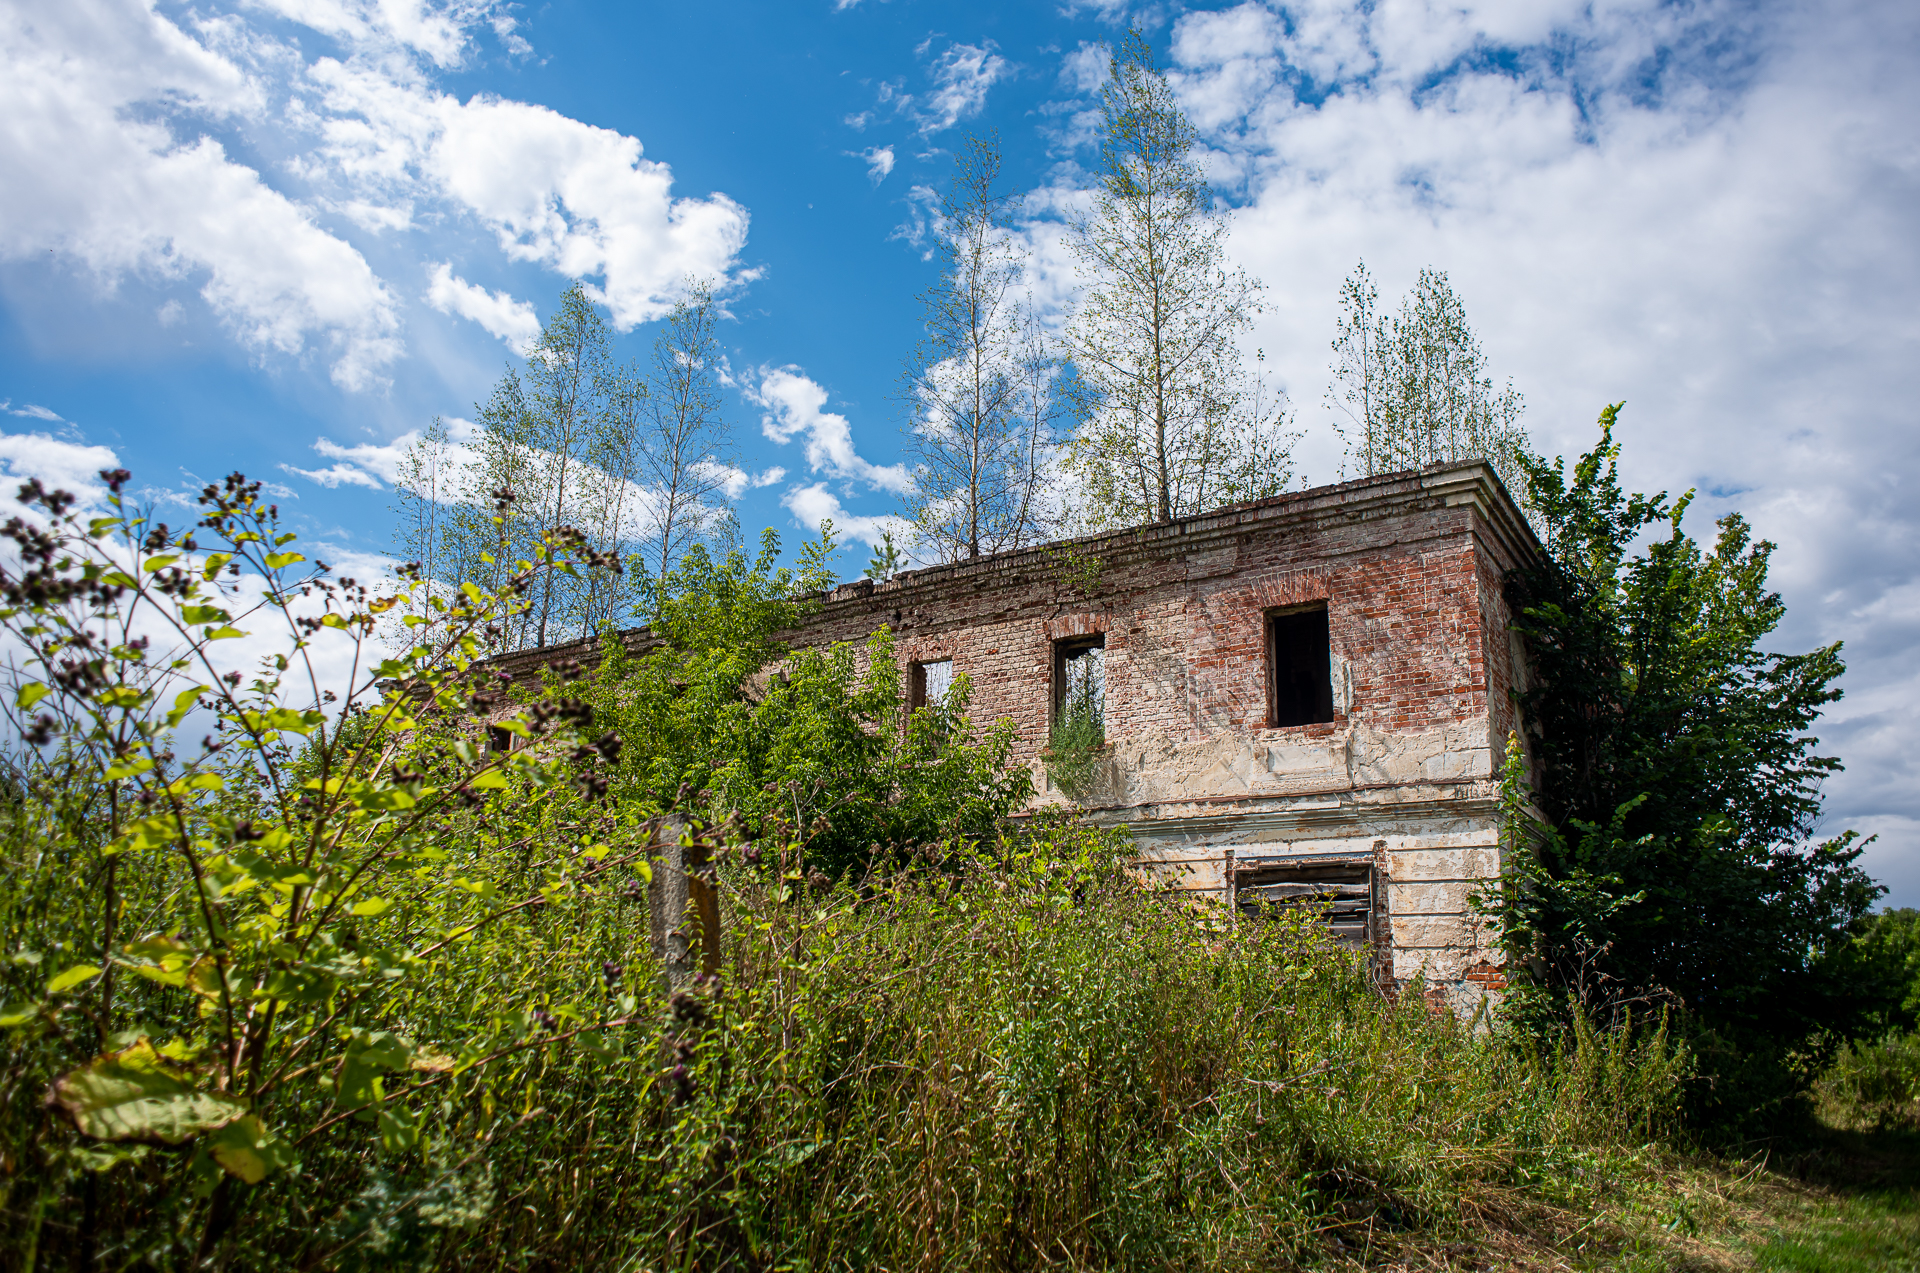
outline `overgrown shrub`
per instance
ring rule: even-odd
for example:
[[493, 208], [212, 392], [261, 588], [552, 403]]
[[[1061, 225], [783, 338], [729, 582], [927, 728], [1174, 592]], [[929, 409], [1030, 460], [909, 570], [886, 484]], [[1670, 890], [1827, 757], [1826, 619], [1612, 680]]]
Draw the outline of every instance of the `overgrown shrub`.
[[1103, 724], [1099, 710], [1084, 701], [1070, 700], [1063, 708], [1057, 721], [1051, 728], [1045, 760], [1046, 771], [1050, 782], [1071, 800], [1080, 800], [1090, 793], [1097, 779], [1100, 759], [1105, 740]]
[[655, 809], [684, 801], [717, 819], [736, 814], [752, 835], [773, 834], [774, 823], [808, 828], [809, 868], [834, 878], [861, 871], [881, 849], [946, 840], [981, 841], [1032, 794], [1028, 771], [1009, 764], [1015, 728], [1003, 720], [977, 730], [969, 715], [970, 681], [962, 674], [939, 701], [907, 713], [892, 633], [883, 627], [862, 644], [792, 650], [785, 643], [813, 595], [829, 577], [823, 565], [834, 549], [829, 535], [805, 544], [798, 569], [776, 568], [780, 542], [768, 531], [755, 558], [735, 550], [715, 559], [698, 545], [660, 582], [652, 631], [659, 644], [636, 658], [614, 637], [605, 639], [601, 663], [587, 680], [555, 687], [556, 695], [581, 697], [593, 707], [598, 727], [615, 729], [625, 744], [610, 777], [616, 801]]
[[1857, 862], [1864, 846], [1853, 832], [1816, 840], [1823, 780], [1841, 767], [1811, 732], [1826, 705], [1840, 698], [1840, 644], [1795, 655], [1768, 652], [1786, 607], [1766, 583], [1772, 545], [1755, 539], [1738, 513], [1721, 518], [1711, 543], [1697, 542], [1683, 525], [1692, 496], [1627, 494], [1618, 481], [1617, 404], [1602, 411], [1599, 442], [1571, 464], [1518, 456], [1547, 556], [1511, 573], [1505, 591], [1530, 657], [1530, 683], [1518, 700], [1528, 741], [1526, 800], [1508, 851], [1524, 881], [1504, 897], [1512, 966], [1531, 983], [1524, 1005], [1562, 1027], [1574, 1007], [1606, 1016], [1666, 1002], [1683, 1007], [1709, 1077], [1695, 1111], [1739, 1132], [1764, 1126], [1806, 1089], [1826, 1048], [1863, 1025], [1853, 928], [1882, 892]]
[[1822, 1114], [1831, 1122], [1844, 1127], [1871, 1129], [1904, 1128], [1920, 1131], [1920, 1033], [1891, 1033], [1877, 1041], [1861, 1041], [1841, 1048], [1815, 1088]]
[[[470, 980], [546, 943], [557, 910], [646, 876], [636, 815], [596, 804], [613, 739], [588, 736], [580, 703], [541, 704], [495, 723], [527, 745], [504, 753], [476, 746], [474, 719], [502, 706], [495, 680], [479, 666], [490, 630], [545, 573], [601, 567], [564, 531], [507, 575], [506, 596], [432, 597], [440, 638], [382, 659], [367, 639], [397, 602], [303, 558], [254, 483], [235, 475], [203, 492], [201, 522], [184, 536], [137, 516], [120, 497], [127, 473], [105, 472], [104, 513], [31, 482], [20, 493], [31, 511], [5, 525], [18, 562], [0, 575], [0, 623], [18, 651], [10, 696], [20, 734], [0, 829], [0, 931], [5, 939], [4, 1202], [19, 1262], [179, 1265], [215, 1258], [264, 1195], [286, 1200], [277, 1223], [316, 1251], [352, 1238], [355, 1213], [314, 1183], [373, 1162], [425, 1157], [448, 1165], [423, 1187], [445, 1193], [508, 1113], [459, 1118], [464, 1143], [447, 1141], [457, 1095], [520, 1067], [545, 1038], [599, 1032], [626, 1013], [582, 956], [600, 948], [590, 916], [512, 990]], [[221, 657], [222, 642], [250, 635], [283, 634], [250, 674]]]
[[[1512, 1192], [1601, 1188], [1625, 1149], [1670, 1129], [1674, 1052], [1661, 1035], [1570, 1034], [1560, 1052], [1535, 1056], [1429, 1011], [1418, 992], [1390, 1002], [1312, 922], [1240, 923], [1144, 887], [1125, 866], [1123, 846], [1064, 819], [939, 864], [821, 889], [808, 886], [805, 842], [716, 842], [726, 939], [720, 977], [669, 996], [647, 951], [644, 911], [607, 894], [558, 902], [520, 944], [470, 943], [445, 976], [409, 1000], [409, 1024], [431, 1038], [459, 1018], [518, 1017], [530, 1047], [446, 1083], [424, 1136], [401, 1147], [365, 1131], [328, 1149], [302, 1147], [300, 1170], [252, 1187], [224, 1240], [236, 1264], [351, 1267], [1248, 1268], [1322, 1259], [1346, 1243], [1452, 1228], [1469, 1202]], [[77, 1164], [41, 1201], [43, 1250], [68, 1256], [85, 1220], [101, 1255], [184, 1267], [185, 1247], [166, 1245], [167, 1150], [139, 1162]], [[604, 978], [624, 1024], [597, 1034], [541, 1023], [543, 1007], [585, 971]], [[79, 1158], [92, 1151], [56, 1125], [42, 1125], [42, 1145]]]

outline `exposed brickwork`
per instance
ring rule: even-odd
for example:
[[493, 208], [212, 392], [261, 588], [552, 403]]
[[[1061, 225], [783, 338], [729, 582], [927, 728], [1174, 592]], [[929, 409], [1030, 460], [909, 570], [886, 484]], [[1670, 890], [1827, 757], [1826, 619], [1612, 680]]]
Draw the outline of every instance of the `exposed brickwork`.
[[[1305, 736], [1337, 730], [1351, 715], [1387, 732], [1415, 731], [1487, 717], [1502, 739], [1512, 720], [1506, 693], [1514, 672], [1501, 579], [1519, 551], [1533, 550], [1530, 536], [1509, 506], [1488, 517], [1494, 489], [1482, 466], [1457, 466], [1309, 490], [1174, 523], [1075, 541], [1067, 548], [1103, 563], [1096, 597], [1075, 595], [1060, 545], [902, 574], [877, 588], [869, 579], [840, 585], [795, 639], [799, 645], [862, 641], [883, 623], [895, 630], [901, 662], [949, 659], [973, 681], [975, 716], [1018, 721], [1026, 755], [1042, 746], [1050, 712], [1054, 642], [1093, 634], [1106, 637], [1108, 730], [1114, 735], [1150, 732], [1200, 739], [1222, 730]], [[1328, 605], [1332, 652], [1350, 687], [1333, 724], [1267, 730], [1263, 614], [1314, 601]], [[577, 644], [508, 657], [503, 664], [530, 675], [543, 662], [594, 653]], [[1460, 486], [1482, 498], [1457, 502]]]
[[1483, 961], [1466, 969], [1461, 977], [1464, 981], [1477, 985], [1489, 991], [1503, 991], [1507, 986], [1507, 977], [1504, 967]]
[[[1051, 710], [1054, 643], [1074, 637], [1105, 636], [1108, 735], [1155, 734], [1178, 739], [1202, 739], [1227, 729], [1301, 738], [1337, 732], [1351, 715], [1382, 731], [1405, 732], [1488, 718], [1504, 738], [1511, 659], [1501, 581], [1517, 536], [1491, 534], [1479, 503], [1449, 504], [1411, 477], [1322, 488], [1175, 524], [1077, 542], [1076, 552], [1105, 562], [1097, 598], [1075, 596], [1058, 554], [1043, 549], [906, 574], [877, 588], [842, 586], [798, 638], [804, 643], [861, 640], [883, 622], [894, 627], [901, 662], [949, 659], [972, 680], [975, 718], [1018, 723], [1023, 759], [1043, 747]], [[1328, 605], [1332, 654], [1343, 664], [1351, 698], [1339, 694], [1334, 724], [1268, 730], [1264, 613], [1319, 600]]]

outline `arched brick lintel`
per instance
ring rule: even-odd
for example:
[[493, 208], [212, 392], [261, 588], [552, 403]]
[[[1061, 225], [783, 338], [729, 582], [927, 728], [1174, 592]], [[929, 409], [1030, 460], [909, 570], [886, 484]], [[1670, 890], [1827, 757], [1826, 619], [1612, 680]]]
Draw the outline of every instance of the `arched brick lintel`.
[[1108, 630], [1109, 614], [1105, 612], [1085, 612], [1060, 616], [1043, 622], [1043, 630], [1048, 641], [1056, 641], [1077, 637], [1104, 635]]
[[1330, 598], [1330, 581], [1332, 572], [1324, 569], [1312, 569], [1288, 574], [1276, 578], [1249, 580], [1248, 589], [1255, 609], [1274, 609], [1326, 601]]

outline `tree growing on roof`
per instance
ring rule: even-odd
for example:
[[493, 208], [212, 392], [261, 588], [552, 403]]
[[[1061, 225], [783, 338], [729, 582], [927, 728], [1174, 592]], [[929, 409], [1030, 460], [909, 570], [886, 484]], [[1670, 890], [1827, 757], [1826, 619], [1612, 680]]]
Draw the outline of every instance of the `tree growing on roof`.
[[1444, 271], [1423, 267], [1414, 288], [1393, 316], [1379, 312], [1377, 287], [1362, 260], [1342, 284], [1332, 367], [1334, 378], [1325, 401], [1347, 446], [1346, 464], [1352, 477], [1367, 477], [1444, 462], [1487, 458], [1515, 497], [1524, 496], [1526, 476], [1518, 457], [1528, 438], [1519, 421], [1525, 402], [1510, 382], [1496, 391], [1479, 341]]
[[1285, 398], [1264, 394], [1260, 376], [1246, 367], [1238, 344], [1261, 309], [1261, 283], [1227, 261], [1227, 222], [1192, 154], [1196, 134], [1137, 29], [1112, 54], [1110, 76], [1102, 96], [1103, 154], [1091, 211], [1072, 224], [1071, 245], [1083, 276], [1084, 298], [1068, 327], [1078, 421], [1066, 462], [1084, 486], [1085, 521], [1092, 527], [1164, 522], [1226, 503], [1278, 493], [1291, 474]]
[[579, 284], [569, 287], [518, 368], [509, 367], [479, 411], [474, 433], [459, 437], [437, 419], [403, 456], [397, 480], [401, 545], [442, 596], [466, 583], [494, 591], [560, 526], [578, 530], [597, 555], [624, 563], [625, 568], [545, 572], [525, 608], [502, 626], [501, 641], [510, 650], [581, 638], [628, 621], [650, 606], [653, 589], [692, 544], [732, 525], [726, 498], [739, 478], [728, 447], [729, 430], [717, 388], [719, 304], [711, 284], [690, 280], [685, 295], [664, 319], [646, 371], [616, 359], [607, 323]]
[[638, 426], [626, 453], [632, 475], [651, 495], [639, 502], [640, 534], [654, 578], [664, 578], [689, 548], [732, 522], [727, 497], [743, 479], [734, 463], [730, 425], [725, 415], [717, 375], [723, 356], [717, 330], [723, 314], [712, 282], [695, 280], [668, 314], [656, 339]]
[[942, 562], [1038, 543], [1051, 532], [1043, 490], [1059, 404], [1056, 389], [1059, 359], [1020, 291], [1027, 256], [1014, 224], [1020, 200], [1001, 185], [1001, 154], [996, 138], [973, 136], [958, 149], [952, 180], [942, 202], [937, 231], [941, 266], [939, 280], [922, 295], [925, 337], [907, 361], [904, 388], [914, 466], [914, 488], [906, 503], [923, 553]]

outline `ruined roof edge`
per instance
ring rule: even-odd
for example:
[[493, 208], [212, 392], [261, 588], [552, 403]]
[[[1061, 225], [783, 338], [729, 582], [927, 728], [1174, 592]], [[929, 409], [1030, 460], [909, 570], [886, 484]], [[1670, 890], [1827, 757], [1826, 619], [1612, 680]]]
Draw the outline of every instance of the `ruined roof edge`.
[[[1023, 575], [1051, 569], [1061, 550], [1074, 550], [1112, 563], [1159, 553], [1177, 545], [1187, 552], [1256, 527], [1307, 520], [1332, 513], [1389, 512], [1394, 505], [1439, 497], [1446, 507], [1473, 505], [1506, 557], [1514, 563], [1545, 556], [1535, 532], [1489, 463], [1478, 460], [1443, 464], [1311, 488], [1222, 507], [1178, 519], [1089, 535], [903, 572], [886, 581], [854, 580], [817, 595], [825, 610], [914, 604], [985, 574]], [[536, 675], [541, 668], [574, 657], [589, 665], [598, 661], [601, 638], [595, 637], [505, 654], [488, 661], [519, 678]], [[650, 629], [640, 626], [617, 634], [630, 651], [638, 655], [658, 644]]]
[[1187, 552], [1213, 541], [1279, 522], [1295, 522], [1330, 513], [1386, 512], [1394, 505], [1439, 495], [1447, 507], [1474, 504], [1510, 559], [1517, 562], [1545, 555], [1537, 537], [1489, 463], [1480, 460], [1442, 464], [1307, 489], [1226, 506], [1174, 520], [1097, 533], [899, 573], [881, 584], [861, 579], [840, 584], [824, 595], [828, 605], [883, 597], [919, 600], [924, 593], [986, 573], [1018, 574], [1028, 567], [1046, 568], [1063, 549], [1079, 550], [1112, 562], [1153, 554], [1177, 544]]

